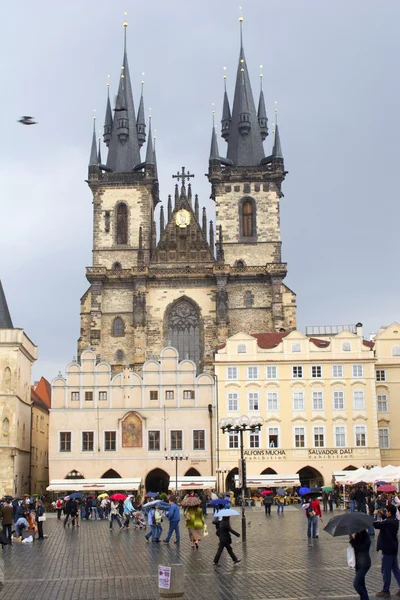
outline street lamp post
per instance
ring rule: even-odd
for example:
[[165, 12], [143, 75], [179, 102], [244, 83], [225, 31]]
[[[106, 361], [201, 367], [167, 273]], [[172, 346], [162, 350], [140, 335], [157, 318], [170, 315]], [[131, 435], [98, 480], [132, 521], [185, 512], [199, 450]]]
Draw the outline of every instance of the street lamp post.
[[222, 491], [224, 494], [226, 490], [224, 489], [226, 488], [225, 483], [225, 479], [224, 475], [225, 475], [228, 473], [229, 469], [225, 468], [217, 468], [216, 471], [218, 479], [217, 480], [218, 484], [217, 489], [218, 487], [218, 493], [220, 490], [220, 475], [222, 479]]
[[259, 432], [262, 426], [264, 421], [262, 417], [249, 417], [246, 415], [242, 415], [242, 416], [234, 419], [232, 418], [228, 418], [220, 420], [219, 425], [223, 433], [235, 432], [239, 433], [240, 445], [240, 461], [239, 482], [241, 489], [242, 511], [241, 509], [242, 525], [242, 540], [244, 544], [246, 541], [246, 528], [245, 505], [246, 473], [246, 462], [244, 458], [243, 432], [248, 431], [254, 433]]
[[175, 461], [175, 493], [179, 492], [178, 491], [178, 461], [187, 460], [189, 459], [189, 457], [186, 453], [186, 455], [176, 453], [174, 454], [170, 454], [172, 455], [165, 454], [165, 460], [168, 460]]

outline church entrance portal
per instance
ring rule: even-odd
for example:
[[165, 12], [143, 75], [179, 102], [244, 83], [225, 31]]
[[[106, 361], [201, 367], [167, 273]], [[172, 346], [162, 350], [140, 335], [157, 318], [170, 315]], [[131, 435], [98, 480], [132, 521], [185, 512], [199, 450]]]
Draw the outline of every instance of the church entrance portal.
[[164, 470], [160, 469], [154, 469], [148, 473], [145, 482], [145, 486], [146, 492], [150, 492], [167, 493], [169, 488], [169, 484], [170, 478], [168, 474]]
[[299, 478], [302, 486], [312, 488], [316, 486], [320, 486], [324, 485], [324, 480], [322, 475], [319, 471], [312, 467], [306, 466], [298, 471]]

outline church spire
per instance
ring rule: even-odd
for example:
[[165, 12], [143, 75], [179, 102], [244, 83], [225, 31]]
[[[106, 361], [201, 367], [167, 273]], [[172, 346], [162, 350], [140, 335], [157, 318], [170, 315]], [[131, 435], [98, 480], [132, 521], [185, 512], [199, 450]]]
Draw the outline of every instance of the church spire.
[[124, 22], [124, 48], [123, 61], [115, 109], [115, 116], [112, 126], [107, 165], [112, 171], [119, 172], [131, 172], [133, 167], [140, 163], [140, 157], [139, 144], [136, 127], [136, 120], [132, 89], [126, 49], [126, 38], [127, 22]]
[[0, 281], [0, 329], [13, 329], [13, 325], [8, 307], [4, 291], [2, 286], [1, 279]]
[[228, 142], [231, 119], [231, 112], [226, 87], [226, 80], [227, 76], [224, 73], [224, 91], [223, 108], [221, 124], [221, 136]]
[[214, 112], [213, 114], [213, 123], [211, 141], [210, 151], [210, 155], [209, 160], [211, 161], [215, 161], [215, 160], [219, 161], [219, 153], [217, 139], [214, 121]]
[[144, 85], [144, 80], [142, 80], [141, 85], [141, 94], [136, 124], [138, 140], [140, 149], [146, 141], [146, 132], [145, 134], [146, 128], [145, 120], [144, 103], [143, 93]]
[[96, 118], [94, 115], [93, 122], [93, 130], [92, 139], [91, 150], [90, 154], [89, 167], [92, 166], [97, 166], [98, 163], [97, 148], [96, 132], [95, 128], [96, 124]]
[[98, 140], [98, 147], [97, 160], [97, 164], [100, 165], [102, 164], [101, 155], [101, 137], [99, 137]]
[[264, 155], [260, 127], [253, 97], [247, 65], [244, 52], [243, 43], [242, 26], [243, 18], [240, 16], [240, 51], [232, 113], [229, 129], [227, 156], [235, 165], [242, 166], [255, 166], [259, 164]]
[[152, 136], [151, 123], [151, 116], [149, 116], [149, 130], [147, 146], [146, 154], [146, 158], [145, 160], [146, 164], [154, 164], [153, 140]]
[[110, 86], [109, 81], [107, 84], [107, 99], [105, 119], [104, 126], [103, 140], [108, 148], [111, 137], [111, 134], [113, 122], [113, 119], [111, 107], [109, 90]]
[[[268, 121], [266, 112], [264, 96], [262, 84], [263, 80], [263, 75], [264, 74], [260, 73], [260, 93], [258, 107], [257, 115], [262, 139], [264, 141], [268, 135], [268, 124], [267, 126]], [[259, 67], [262, 68], [262, 65]]]
[[274, 143], [272, 152], [272, 156], [274, 159], [278, 159], [282, 161], [283, 161], [283, 156], [282, 152], [279, 132], [277, 116], [278, 112], [278, 110], [276, 107], [275, 112], [275, 132]]

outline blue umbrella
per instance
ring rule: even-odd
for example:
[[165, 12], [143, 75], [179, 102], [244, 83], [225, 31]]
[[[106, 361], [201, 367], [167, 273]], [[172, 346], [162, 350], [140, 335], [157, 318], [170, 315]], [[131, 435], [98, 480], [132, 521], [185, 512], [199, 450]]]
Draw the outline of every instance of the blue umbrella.
[[276, 492], [278, 496], [285, 497], [287, 495], [286, 491], [281, 488], [278, 488]]
[[208, 503], [209, 506], [213, 506], [224, 505], [230, 504], [230, 499], [226, 498], [220, 498], [213, 500]]
[[379, 481], [374, 483], [376, 484], [374, 485], [378, 486], [382, 485], [386, 485], [388, 483], [385, 481]]
[[301, 495], [311, 492], [311, 489], [308, 487], [301, 487], [299, 490], [299, 494]]
[[76, 492], [69, 495], [70, 500], [71, 499], [79, 499], [83, 497], [83, 494], [78, 492]]
[[154, 498], [158, 496], [158, 493], [152, 492], [147, 492], [145, 496], [147, 498]]
[[233, 509], [230, 508], [226, 509], [222, 509], [216, 513], [215, 514], [214, 516], [219, 518], [220, 520], [224, 517], [236, 516], [240, 515], [240, 513]]

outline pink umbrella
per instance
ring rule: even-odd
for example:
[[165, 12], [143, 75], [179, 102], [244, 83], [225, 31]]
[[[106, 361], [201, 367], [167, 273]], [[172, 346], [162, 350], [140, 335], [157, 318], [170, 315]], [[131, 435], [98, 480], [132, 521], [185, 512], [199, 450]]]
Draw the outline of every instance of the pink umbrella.
[[271, 495], [273, 494], [272, 490], [265, 490], [261, 492], [260, 491], [260, 495]]
[[379, 486], [377, 489], [378, 492], [387, 493], [392, 492], [396, 492], [397, 490], [396, 486], [389, 484], [386, 484]]

